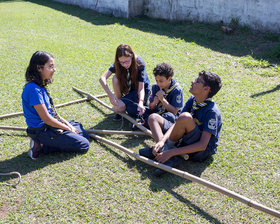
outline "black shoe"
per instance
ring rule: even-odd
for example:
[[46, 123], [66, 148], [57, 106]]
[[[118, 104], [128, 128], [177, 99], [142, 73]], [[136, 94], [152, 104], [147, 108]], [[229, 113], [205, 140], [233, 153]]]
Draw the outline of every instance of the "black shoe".
[[155, 157], [152, 152], [154, 150], [152, 148], [148, 147], [140, 149], [139, 150], [139, 155], [143, 156], [150, 159], [154, 159]]
[[117, 114], [115, 114], [114, 118], [113, 116], [113, 121], [121, 121], [122, 117], [121, 115]]
[[[179, 161], [178, 157], [175, 156], [175, 157], [170, 158], [169, 160], [164, 163], [164, 165], [166, 165], [172, 167], [177, 167], [179, 165]], [[154, 173], [155, 176], [159, 178], [160, 177], [161, 177], [166, 173], [168, 172], [161, 169], [156, 169]]]

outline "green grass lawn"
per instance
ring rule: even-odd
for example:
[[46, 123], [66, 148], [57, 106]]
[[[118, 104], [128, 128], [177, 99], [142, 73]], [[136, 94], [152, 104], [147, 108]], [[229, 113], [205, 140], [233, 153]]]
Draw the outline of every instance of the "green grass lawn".
[[[221, 76], [223, 83], [222, 89], [214, 98], [222, 113], [223, 125], [218, 153], [205, 163], [183, 162], [179, 168], [213, 183], [217, 184], [276, 210], [280, 211], [280, 142], [279, 138], [280, 128], [280, 42], [279, 35], [251, 31], [245, 27], [241, 27], [232, 35], [223, 34], [219, 26], [182, 22], [174, 23], [142, 17], [131, 19], [115, 18], [108, 15], [101, 15], [92, 11], [50, 1], [6, 1], [0, 0], [0, 115], [21, 111], [21, 94], [24, 83], [24, 73], [32, 54], [37, 50], [49, 51], [55, 58], [57, 70], [54, 83], [50, 86], [56, 105], [82, 97], [72, 90], [72, 85], [96, 96], [104, 92], [98, 80], [102, 73], [106, 71], [113, 62], [116, 47], [122, 43], [128, 43], [136, 53], [145, 60], [151, 84], [155, 83], [152, 72], [156, 64], [163, 62], [171, 64], [175, 72], [175, 78], [184, 89], [184, 102], [190, 95], [189, 91], [190, 84], [202, 69], [215, 72]], [[0, 223], [278, 223], [279, 219], [249, 207], [235, 200], [200, 185], [170, 174], [161, 179], [157, 179], [152, 175], [154, 168], [133, 159], [117, 149], [92, 140], [89, 151], [86, 155], [66, 154], [53, 154], [40, 157], [37, 161], [32, 161], [27, 155], [29, 140], [24, 132], [0, 130], [0, 172], [17, 171], [22, 174], [22, 182], [15, 188], [0, 185]], [[111, 111], [93, 101], [57, 109], [59, 113], [68, 120], [72, 119], [82, 122], [86, 128], [110, 129], [117, 130], [122, 124], [112, 122], [113, 115]], [[153, 145], [152, 139], [147, 137], [108, 136], [107, 138], [137, 152], [139, 148]], [[0, 120], [0, 125], [24, 127], [25, 122], [23, 116]], [[0, 176], [0, 183], [16, 180]], [[129, 122], [124, 122], [123, 130], [129, 130]]]

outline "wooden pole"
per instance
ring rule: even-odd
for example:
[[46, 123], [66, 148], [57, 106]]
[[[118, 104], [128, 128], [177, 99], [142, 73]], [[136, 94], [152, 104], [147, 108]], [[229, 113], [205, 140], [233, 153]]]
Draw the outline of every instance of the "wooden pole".
[[[65, 103], [56, 105], [55, 107], [58, 108], [66, 106], [73, 104], [80, 103], [85, 101], [89, 101], [93, 99], [86, 97], [85, 98], [79, 99]], [[0, 115], [0, 119], [7, 118], [15, 117], [23, 115], [23, 112], [15, 112], [17, 113], [13, 113], [4, 115]], [[107, 94], [104, 94], [95, 96], [97, 98], [102, 98], [107, 96]]]
[[[152, 134], [150, 130], [149, 130], [143, 126], [137, 123], [135, 119], [131, 118], [131, 117], [124, 113], [118, 113], [119, 114], [123, 117], [125, 118], [132, 123], [137, 126], [137, 127], [148, 135], [152, 137]], [[115, 112], [116, 113], [117, 113], [113, 108], [109, 106], [100, 100], [98, 99], [94, 96], [86, 92], [81, 90], [74, 87], [72, 87], [76, 92], [81, 93], [86, 95], [90, 98], [93, 99], [105, 107]]]
[[0, 126], [0, 129], [10, 130], [21, 131], [26, 131], [26, 128], [24, 127], [20, 127], [6, 126]]
[[215, 184], [193, 175], [183, 171], [165, 165], [149, 159], [145, 157], [141, 156], [135, 152], [128, 149], [116, 143], [110, 141], [106, 139], [94, 134], [90, 134], [91, 137], [104, 143], [106, 143], [119, 149], [131, 156], [132, 156], [141, 161], [154, 167], [162, 169], [168, 172], [200, 184], [205, 186], [218, 192], [228, 196], [237, 200], [249, 206], [278, 218], [280, 218], [280, 212], [269, 208], [252, 200], [232, 191]]
[[109, 130], [93, 129], [88, 129], [86, 130], [89, 134], [93, 133], [91, 134], [104, 134], [121, 135], [138, 135], [147, 136], [147, 134], [141, 131], [121, 131]]

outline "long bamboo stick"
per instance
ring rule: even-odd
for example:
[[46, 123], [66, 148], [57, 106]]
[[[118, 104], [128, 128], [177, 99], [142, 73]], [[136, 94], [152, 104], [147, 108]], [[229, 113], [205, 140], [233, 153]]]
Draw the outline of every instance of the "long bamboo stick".
[[110, 134], [115, 135], [113, 134], [118, 135], [140, 135], [147, 136], [147, 134], [141, 131], [121, 131], [109, 130], [93, 129], [88, 129], [86, 130], [89, 134], [93, 133], [91, 134]]
[[[56, 105], [55, 107], [58, 108], [66, 106], [73, 104], [80, 103], [85, 101], [89, 101], [93, 99], [86, 97], [84, 98], [75, 100], [61, 104]], [[23, 115], [23, 112], [16, 112], [14, 113], [2, 115], [0, 115], [0, 119], [7, 118], [15, 117]], [[95, 96], [97, 98], [102, 98], [107, 96], [107, 94], [103, 94]]]
[[228, 196], [237, 200], [249, 206], [278, 218], [280, 218], [280, 212], [273, 209], [267, 207], [252, 200], [237, 193], [220, 186], [193, 175], [183, 171], [165, 165], [149, 159], [145, 157], [141, 156], [135, 152], [128, 149], [116, 143], [110, 141], [106, 139], [94, 134], [90, 134], [91, 137], [95, 139], [108, 144], [117, 148], [131, 156], [132, 156], [141, 161], [154, 167], [162, 169], [168, 172], [200, 184], [205, 186], [218, 192]]
[[26, 127], [21, 127], [7, 126], [0, 126], [0, 129], [11, 130], [22, 131], [26, 131]]
[[[125, 118], [132, 123], [137, 126], [137, 127], [148, 135], [152, 137], [152, 135], [151, 131], [146, 128], [143, 126], [137, 123], [135, 119], [131, 118], [131, 117], [124, 113], [119, 113], [121, 116]], [[115, 109], [111, 107], [106, 104], [94, 96], [86, 92], [81, 90], [74, 87], [72, 87], [73, 89], [74, 90], [80, 93], [87, 95], [88, 97], [93, 99], [105, 107], [115, 112], [116, 113], [118, 113], [114, 110]]]
[[[141, 131], [119, 131], [111, 130], [93, 129], [86, 129], [86, 130], [89, 134], [93, 133], [94, 134], [102, 134], [119, 135], [138, 135], [147, 136], [147, 134]], [[21, 131], [26, 131], [26, 128], [24, 127], [5, 126], [0, 126], [0, 129], [8, 130]]]

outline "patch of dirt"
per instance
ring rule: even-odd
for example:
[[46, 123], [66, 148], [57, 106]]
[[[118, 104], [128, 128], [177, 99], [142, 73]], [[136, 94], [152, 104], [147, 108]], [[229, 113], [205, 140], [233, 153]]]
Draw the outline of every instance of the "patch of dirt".
[[9, 212], [9, 207], [7, 203], [2, 203], [0, 207], [0, 218], [4, 218], [8, 216]]

